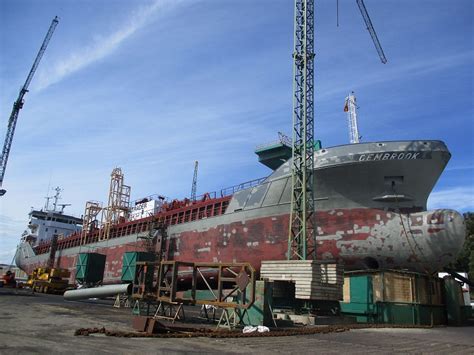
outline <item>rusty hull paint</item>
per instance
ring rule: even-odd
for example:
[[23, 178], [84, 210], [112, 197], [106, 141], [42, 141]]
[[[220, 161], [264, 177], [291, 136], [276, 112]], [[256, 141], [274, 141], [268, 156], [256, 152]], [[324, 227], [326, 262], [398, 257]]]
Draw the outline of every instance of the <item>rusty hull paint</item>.
[[[359, 269], [374, 265], [373, 260], [382, 268], [393, 268], [423, 271], [436, 271], [454, 259], [463, 243], [465, 226], [461, 214], [450, 210], [442, 210], [414, 213], [409, 215], [375, 209], [360, 209], [319, 211], [316, 216], [318, 248], [317, 253], [319, 259], [344, 261], [346, 269]], [[248, 261], [258, 269], [262, 260], [286, 259], [289, 214], [266, 217], [220, 225], [203, 231], [189, 230], [171, 235], [168, 253], [170, 259], [179, 260], [211, 262], [237, 262]]]
[[[344, 262], [346, 270], [374, 267], [374, 259], [380, 268], [407, 269], [424, 272], [438, 270], [453, 260], [463, 244], [465, 227], [462, 216], [454, 210], [441, 210], [404, 214], [376, 209], [361, 208], [342, 210], [318, 211], [316, 217], [318, 248], [318, 258], [324, 260], [339, 260]], [[202, 230], [188, 230], [170, 234], [165, 247], [165, 255], [170, 260], [198, 262], [249, 262], [259, 271], [261, 260], [271, 260], [286, 259], [289, 214], [283, 214], [274, 216], [257, 218], [222, 224]], [[116, 245], [91, 245], [93, 251], [107, 255], [104, 276], [104, 283], [120, 282], [123, 252], [145, 249], [140, 242], [128, 243], [117, 238]], [[57, 252], [56, 265], [71, 270], [70, 283], [74, 282], [74, 276], [78, 251], [64, 249]], [[48, 255], [44, 254], [33, 258], [36, 262], [23, 264], [22, 268], [29, 273], [36, 267], [44, 265]], [[223, 222], [223, 218], [216, 218], [216, 222]]]

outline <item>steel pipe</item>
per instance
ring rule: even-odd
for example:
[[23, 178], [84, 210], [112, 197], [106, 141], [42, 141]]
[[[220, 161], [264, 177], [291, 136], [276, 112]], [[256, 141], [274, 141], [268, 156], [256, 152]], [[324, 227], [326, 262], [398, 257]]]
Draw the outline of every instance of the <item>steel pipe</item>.
[[130, 294], [132, 289], [132, 284], [120, 284], [108, 285], [92, 288], [86, 288], [66, 291], [64, 294], [64, 300], [78, 300], [92, 298], [101, 298], [125, 293]]

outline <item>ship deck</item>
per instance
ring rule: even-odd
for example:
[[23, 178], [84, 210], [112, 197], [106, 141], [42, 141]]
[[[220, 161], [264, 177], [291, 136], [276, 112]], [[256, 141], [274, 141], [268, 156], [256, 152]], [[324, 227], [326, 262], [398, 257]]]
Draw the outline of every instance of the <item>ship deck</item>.
[[[180, 201], [176, 201], [177, 206], [170, 205], [169, 210], [161, 212], [154, 216], [147, 217], [131, 221], [124, 221], [112, 226], [109, 238], [111, 239], [138, 233], [148, 233], [152, 224], [167, 226], [190, 222], [216, 216], [221, 215], [225, 212], [232, 195], [222, 197], [205, 199], [188, 205], [179, 205]], [[98, 242], [104, 237], [98, 228], [85, 235], [82, 233], [74, 233], [64, 238], [59, 239], [57, 243], [57, 250], [65, 249]], [[36, 255], [44, 254], [50, 251], [51, 241], [47, 241], [38, 244], [35, 248]]]

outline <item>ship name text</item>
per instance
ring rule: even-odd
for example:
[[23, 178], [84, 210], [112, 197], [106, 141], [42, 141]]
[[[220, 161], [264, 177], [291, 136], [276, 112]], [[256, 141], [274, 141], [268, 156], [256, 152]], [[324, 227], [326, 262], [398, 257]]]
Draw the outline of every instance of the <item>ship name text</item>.
[[381, 153], [375, 153], [359, 154], [354, 156], [355, 160], [360, 161], [374, 161], [395, 160], [410, 160], [425, 159], [430, 158], [427, 154], [423, 154], [423, 152], [385, 152]]

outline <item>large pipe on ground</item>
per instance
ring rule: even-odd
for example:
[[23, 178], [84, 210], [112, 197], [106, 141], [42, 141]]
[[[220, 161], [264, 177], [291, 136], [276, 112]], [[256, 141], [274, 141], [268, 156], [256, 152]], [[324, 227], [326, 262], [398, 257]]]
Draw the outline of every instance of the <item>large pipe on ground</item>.
[[64, 294], [64, 300], [78, 300], [92, 298], [101, 298], [105, 297], [114, 296], [118, 294], [130, 294], [132, 289], [132, 284], [116, 284], [112, 285], [108, 285], [92, 288], [86, 288], [66, 291]]

